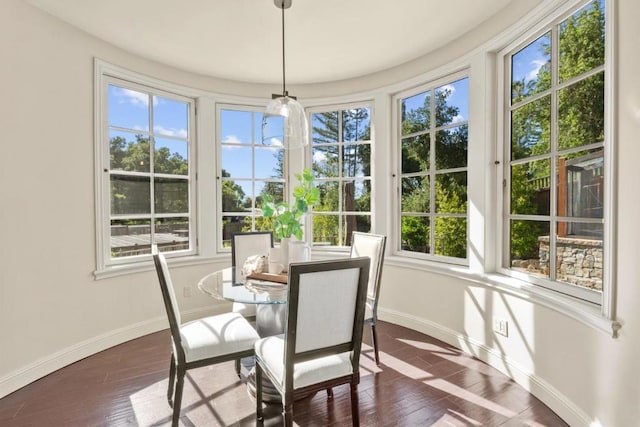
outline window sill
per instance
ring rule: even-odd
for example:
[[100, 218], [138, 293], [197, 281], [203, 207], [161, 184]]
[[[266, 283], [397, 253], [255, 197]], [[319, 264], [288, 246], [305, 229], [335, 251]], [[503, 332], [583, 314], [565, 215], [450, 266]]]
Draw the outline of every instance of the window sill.
[[[99, 280], [139, 273], [151, 271], [155, 271], [155, 267], [150, 256], [148, 260], [127, 264], [114, 265], [105, 267], [99, 270], [93, 272], [95, 280]], [[199, 256], [195, 255], [180, 257], [167, 258], [168, 263], [173, 267], [179, 267], [215, 263], [230, 263], [230, 257], [228, 253], [211, 256]]]
[[532, 303], [549, 308], [591, 327], [611, 335], [613, 338], [617, 338], [621, 325], [617, 320], [607, 318], [602, 314], [600, 306], [533, 285], [525, 281], [496, 273], [479, 273], [470, 271], [467, 267], [437, 263], [421, 260], [409, 259], [397, 256], [388, 256], [384, 259], [386, 265], [411, 269], [424, 272], [440, 274], [475, 283], [500, 292], [506, 293], [515, 297], [530, 301]]

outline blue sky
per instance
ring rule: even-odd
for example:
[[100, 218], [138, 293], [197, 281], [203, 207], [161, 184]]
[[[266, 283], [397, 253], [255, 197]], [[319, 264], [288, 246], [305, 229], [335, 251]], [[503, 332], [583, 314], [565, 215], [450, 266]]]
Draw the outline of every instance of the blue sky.
[[153, 104], [153, 111], [155, 142], [158, 147], [168, 147], [172, 153], [178, 152], [183, 158], [188, 158], [188, 145], [186, 140], [188, 132], [188, 112], [186, 103], [172, 100], [154, 95], [152, 101], [147, 94], [129, 89], [109, 85], [108, 90], [109, 126], [113, 126], [132, 130], [132, 132], [110, 131], [110, 137], [117, 136], [123, 137], [130, 141], [135, 141], [136, 131], [149, 132], [149, 103]]
[[[468, 78], [464, 78], [442, 86], [435, 89], [436, 91], [449, 90], [449, 95], [447, 99], [447, 103], [458, 108], [459, 112], [457, 116], [452, 120], [455, 123], [469, 120], [468, 113], [468, 99], [469, 95], [468, 84]], [[432, 92], [426, 91], [404, 99], [403, 100], [407, 112], [420, 108], [424, 106], [425, 98]]]

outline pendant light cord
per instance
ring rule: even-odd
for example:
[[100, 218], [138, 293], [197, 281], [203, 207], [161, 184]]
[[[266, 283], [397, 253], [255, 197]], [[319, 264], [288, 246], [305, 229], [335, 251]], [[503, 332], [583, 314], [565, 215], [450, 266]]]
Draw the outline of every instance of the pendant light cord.
[[282, 57], [283, 79], [283, 97], [289, 96], [286, 90], [286, 80], [285, 75], [286, 77], [285, 57], [285, 9], [284, 5], [285, 1], [282, 0], [281, 6], [282, 16]]

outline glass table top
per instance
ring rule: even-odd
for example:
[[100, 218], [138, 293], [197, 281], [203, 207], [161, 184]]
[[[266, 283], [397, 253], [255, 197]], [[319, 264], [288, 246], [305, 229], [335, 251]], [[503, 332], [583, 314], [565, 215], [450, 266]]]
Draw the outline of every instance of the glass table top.
[[244, 279], [244, 282], [234, 282], [232, 275], [233, 269], [231, 267], [213, 272], [203, 277], [198, 283], [198, 288], [203, 292], [217, 299], [248, 304], [286, 304], [288, 289], [287, 285], [279, 283], [252, 279]]

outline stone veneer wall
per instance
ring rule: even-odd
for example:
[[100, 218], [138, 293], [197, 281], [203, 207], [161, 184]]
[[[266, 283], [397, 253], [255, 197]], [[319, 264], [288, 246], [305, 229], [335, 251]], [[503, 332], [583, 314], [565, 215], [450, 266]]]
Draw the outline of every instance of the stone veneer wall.
[[[566, 237], [558, 237], [556, 244], [556, 260], [557, 276], [556, 280], [584, 287], [598, 290], [602, 290], [603, 263], [603, 253], [602, 240], [597, 240], [584, 238]], [[550, 266], [550, 259], [549, 236], [541, 236], [539, 239], [539, 268], [542, 274], [548, 275]]]

